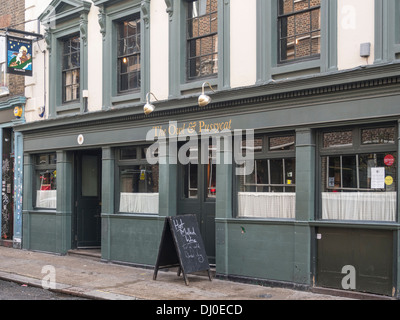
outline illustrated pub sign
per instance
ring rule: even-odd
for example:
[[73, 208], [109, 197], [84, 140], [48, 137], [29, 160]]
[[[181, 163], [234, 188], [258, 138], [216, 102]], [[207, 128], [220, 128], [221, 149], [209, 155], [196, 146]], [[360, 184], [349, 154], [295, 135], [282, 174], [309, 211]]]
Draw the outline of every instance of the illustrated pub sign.
[[33, 71], [32, 60], [33, 57], [32, 52], [32, 40], [15, 37], [11, 36], [7, 36], [6, 54], [7, 60], [7, 73], [12, 74], [27, 76], [32, 76], [32, 69]]

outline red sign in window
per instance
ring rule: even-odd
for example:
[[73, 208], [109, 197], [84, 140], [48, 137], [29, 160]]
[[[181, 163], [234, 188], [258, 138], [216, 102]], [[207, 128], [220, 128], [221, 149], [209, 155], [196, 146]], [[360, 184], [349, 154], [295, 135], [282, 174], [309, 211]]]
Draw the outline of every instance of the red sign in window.
[[384, 162], [386, 166], [391, 166], [393, 165], [395, 160], [393, 156], [391, 155], [387, 155], [386, 157], [385, 155]]

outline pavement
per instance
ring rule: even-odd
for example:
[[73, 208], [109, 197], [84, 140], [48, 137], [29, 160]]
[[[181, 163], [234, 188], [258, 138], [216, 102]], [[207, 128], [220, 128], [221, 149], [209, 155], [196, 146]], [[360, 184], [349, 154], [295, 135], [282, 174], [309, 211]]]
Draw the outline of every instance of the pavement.
[[[305, 291], [300, 291], [283, 288], [275, 288], [241, 283], [218, 279], [209, 280], [207, 273], [203, 274], [189, 274], [189, 283], [187, 287], [182, 276], [178, 277], [176, 271], [158, 271], [157, 280], [153, 280], [153, 269], [145, 269], [124, 265], [103, 262], [96, 258], [76, 255], [70, 255], [62, 256], [45, 253], [22, 250], [4, 247], [0, 247], [0, 279], [19, 283], [30, 286], [40, 287], [44, 285], [52, 291], [95, 300], [160, 300], [211, 300], [215, 301], [232, 300], [339, 300], [350, 299], [342, 296]], [[52, 288], [50, 280], [55, 280], [56, 285]]]

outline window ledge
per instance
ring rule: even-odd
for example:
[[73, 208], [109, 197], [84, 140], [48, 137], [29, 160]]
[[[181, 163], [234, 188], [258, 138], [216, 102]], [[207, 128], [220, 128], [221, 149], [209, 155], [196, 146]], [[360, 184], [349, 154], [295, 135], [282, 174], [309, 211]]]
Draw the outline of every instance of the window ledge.
[[272, 68], [271, 71], [272, 76], [288, 73], [303, 71], [319, 68], [321, 68], [321, 59], [319, 58], [317, 59], [309, 60], [295, 61], [282, 64], [278, 65], [277, 66]]
[[379, 222], [381, 221], [366, 221], [346, 220], [320, 220], [316, 221], [309, 221], [310, 226], [325, 227], [337, 227], [360, 228], [383, 229], [392, 230], [400, 230], [400, 223], [396, 222], [385, 221]]

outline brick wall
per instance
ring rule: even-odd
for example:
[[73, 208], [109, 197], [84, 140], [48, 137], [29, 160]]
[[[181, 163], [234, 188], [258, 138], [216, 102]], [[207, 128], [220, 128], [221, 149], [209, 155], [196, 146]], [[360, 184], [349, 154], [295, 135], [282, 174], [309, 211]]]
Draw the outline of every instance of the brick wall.
[[[25, 0], [0, 0], [0, 28], [12, 27], [13, 29], [24, 30], [25, 12]], [[10, 92], [10, 96], [24, 96], [24, 90], [25, 80], [23, 76], [11, 75], [7, 75], [8, 79], [8, 85]], [[0, 101], [8, 100], [10, 97], [3, 97]], [[18, 36], [17, 33], [13, 35]]]
[[283, 20], [286, 21], [286, 34], [282, 34], [282, 37], [289, 37], [282, 43], [286, 44], [286, 57], [281, 58], [291, 60], [292, 59], [304, 57], [320, 53], [320, 32], [315, 30], [320, 30], [320, 10], [314, 10], [310, 12], [301, 12], [304, 10], [318, 6], [320, 6], [320, 0], [311, 0], [310, 2], [307, 0], [298, 1], [290, 0], [283, 0], [281, 10], [282, 10], [281, 14], [289, 14], [295, 12], [299, 12], [299, 13], [286, 17], [288, 18]]
[[197, 75], [210, 75], [218, 72], [218, 34], [213, 34], [218, 32], [218, 0], [207, 0], [206, 5], [206, 12], [197, 12], [202, 16], [198, 16], [187, 22], [192, 25], [189, 28], [191, 31], [189, 36], [194, 38], [199, 37], [204, 37], [202, 38], [198, 38], [193, 44], [189, 55], [193, 58], [196, 57], [196, 65]]

